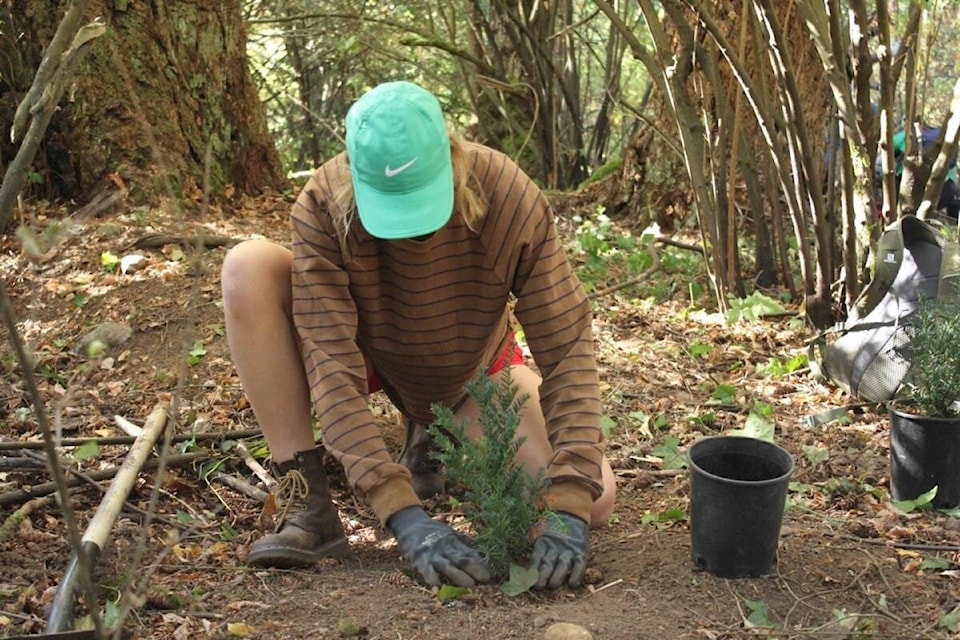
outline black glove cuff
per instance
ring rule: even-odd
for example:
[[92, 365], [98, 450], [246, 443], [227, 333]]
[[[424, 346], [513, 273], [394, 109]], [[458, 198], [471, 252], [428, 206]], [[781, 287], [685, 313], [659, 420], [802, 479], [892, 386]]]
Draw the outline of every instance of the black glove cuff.
[[586, 527], [589, 528], [588, 522], [581, 517], [569, 512], [561, 511], [557, 511], [556, 514], [563, 522], [569, 526], [574, 526], [578, 528]]
[[413, 526], [424, 521], [432, 520], [422, 507], [417, 505], [413, 505], [400, 510], [389, 517], [387, 521], [387, 527], [392, 532], [395, 537], [399, 537]]

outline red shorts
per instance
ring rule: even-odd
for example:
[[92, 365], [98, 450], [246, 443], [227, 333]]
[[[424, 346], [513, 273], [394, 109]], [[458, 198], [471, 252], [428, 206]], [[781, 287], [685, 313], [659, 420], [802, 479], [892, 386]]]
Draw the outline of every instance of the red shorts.
[[[509, 338], [504, 348], [493, 363], [487, 370], [488, 375], [492, 375], [500, 371], [509, 366], [524, 364], [524, 356], [521, 348], [517, 345], [514, 332], [511, 330]], [[367, 371], [368, 393], [373, 393], [382, 389], [382, 386], [378, 375], [376, 371], [369, 367]]]

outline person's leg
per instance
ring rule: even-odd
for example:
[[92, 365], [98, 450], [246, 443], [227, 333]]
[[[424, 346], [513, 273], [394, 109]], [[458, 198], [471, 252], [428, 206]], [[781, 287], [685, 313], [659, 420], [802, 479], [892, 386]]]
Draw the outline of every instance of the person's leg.
[[275, 463], [293, 460], [295, 452], [314, 448], [310, 395], [291, 315], [291, 272], [292, 253], [284, 247], [265, 240], [251, 240], [239, 244], [228, 253], [222, 267], [221, 282], [227, 338], [234, 364]]
[[277, 477], [276, 502], [280, 513], [276, 531], [262, 537], [250, 547], [247, 564], [280, 567], [307, 565], [325, 557], [345, 557], [351, 553], [337, 511], [333, 504], [324, 467], [324, 451], [315, 445], [312, 427], [312, 405], [291, 314], [291, 251], [271, 242], [256, 240], [242, 243], [233, 248], [224, 260], [221, 281], [227, 336], [234, 364], [270, 450], [274, 473]]
[[[540, 406], [538, 389], [542, 379], [526, 365], [514, 365], [511, 369], [513, 381], [518, 388], [517, 395], [529, 394], [529, 398], [523, 407], [517, 437], [526, 438], [518, 451], [517, 459], [528, 471], [531, 475], [535, 475], [548, 464], [553, 451], [547, 436], [545, 419]], [[616, 480], [608, 460], [604, 457], [602, 463], [603, 493], [592, 505], [590, 526], [595, 527], [605, 524], [613, 510], [616, 496]], [[465, 418], [469, 419], [467, 436], [473, 438], [480, 436], [480, 428], [477, 422], [478, 408], [473, 398], [468, 398], [457, 412], [457, 419]], [[501, 371], [490, 375], [492, 379], [499, 384]]]

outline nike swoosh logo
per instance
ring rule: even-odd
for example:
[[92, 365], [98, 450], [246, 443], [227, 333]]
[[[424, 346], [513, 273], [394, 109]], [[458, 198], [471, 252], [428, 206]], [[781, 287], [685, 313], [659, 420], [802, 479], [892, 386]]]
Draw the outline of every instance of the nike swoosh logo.
[[408, 168], [418, 160], [417, 156], [406, 163], [395, 168], [391, 168], [389, 165], [385, 166], [384, 173], [386, 177], [391, 178], [402, 172]]

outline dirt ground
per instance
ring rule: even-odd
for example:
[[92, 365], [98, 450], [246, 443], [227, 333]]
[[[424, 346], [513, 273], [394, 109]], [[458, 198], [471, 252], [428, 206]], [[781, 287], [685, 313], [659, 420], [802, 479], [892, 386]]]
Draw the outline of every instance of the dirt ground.
[[[596, 299], [596, 333], [606, 415], [613, 421], [608, 452], [619, 481], [619, 502], [609, 525], [594, 532], [588, 585], [578, 589], [505, 596], [494, 584], [446, 601], [412, 579], [390, 539], [347, 489], [339, 469], [331, 468], [335, 496], [356, 556], [303, 570], [252, 570], [243, 563], [249, 545], [260, 536], [262, 503], [216, 480], [216, 472], [262, 487], [237, 454], [232, 434], [257, 427], [228, 356], [219, 299], [219, 267], [228, 247], [210, 237], [238, 240], [260, 235], [286, 242], [290, 196], [276, 195], [198, 214], [163, 206], [153, 210], [127, 208], [79, 221], [55, 233], [52, 223], [63, 212], [34, 207], [28, 223], [40, 235], [33, 259], [11, 238], [3, 239], [0, 266], [20, 335], [35, 358], [35, 379], [48, 421], [63, 438], [122, 436], [116, 417], [141, 425], [158, 401], [174, 401], [177, 433], [221, 433], [220, 439], [173, 444], [175, 450], [199, 453], [196, 461], [170, 467], [159, 483], [152, 473], [142, 474], [94, 570], [101, 610], [113, 617], [125, 590], [136, 585], [136, 606], [124, 623], [129, 638], [358, 638], [406, 640], [552, 638], [554, 622], [576, 623], [597, 639], [738, 638], [951, 638], [960, 621], [960, 520], [932, 511], [904, 513], [891, 507], [887, 493], [888, 441], [885, 415], [869, 410], [823, 427], [805, 427], [802, 417], [851, 400], [812, 379], [807, 369], [772, 376], [768, 363], [803, 354], [809, 333], [785, 317], [726, 326], [719, 317], [688, 308], [686, 282], [677, 282], [675, 297], [653, 302], [623, 289]], [[777, 441], [797, 460], [776, 564], [770, 576], [729, 581], [698, 570], [690, 559], [689, 474], [664, 463], [664, 445], [682, 452], [698, 438], [742, 427], [756, 400], [773, 406]], [[0, 454], [0, 523], [12, 523], [0, 533], [0, 638], [43, 633], [53, 595], [71, 555], [63, 511], [47, 499], [13, 499], [15, 492], [49, 481], [49, 473], [35, 462], [40, 450], [1, 450]], [[37, 414], [4, 327], [0, 389], [0, 440], [40, 440]], [[68, 468], [88, 474], [121, 463], [128, 447], [104, 444], [99, 449], [63, 447]], [[86, 332], [109, 320], [132, 328], [129, 339], [92, 358], [79, 347]], [[71, 496], [81, 531], [93, 516], [108, 481], [80, 483]], [[398, 445], [397, 416], [382, 397], [371, 397], [391, 446]], [[426, 505], [436, 517], [449, 517], [449, 502], [442, 496]], [[26, 505], [30, 513], [15, 527], [10, 514]], [[191, 247], [201, 233], [212, 245], [198, 253]], [[736, 392], [719, 402], [714, 392], [722, 384]], [[262, 439], [243, 440], [253, 453], [263, 450]], [[157, 484], [156, 515], [145, 524]], [[126, 261], [111, 267], [106, 252]]]

